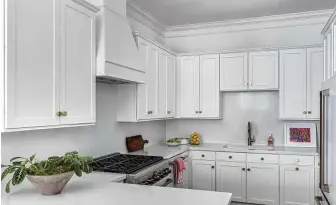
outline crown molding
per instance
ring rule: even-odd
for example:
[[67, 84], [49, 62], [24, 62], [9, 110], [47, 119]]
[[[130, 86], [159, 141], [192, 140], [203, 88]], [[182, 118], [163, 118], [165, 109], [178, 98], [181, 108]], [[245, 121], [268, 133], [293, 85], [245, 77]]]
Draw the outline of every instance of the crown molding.
[[88, 2], [84, 0], [73, 0], [74, 2], [86, 8], [95, 13], [99, 12], [100, 10], [99, 8]]
[[127, 0], [127, 16], [132, 18], [137, 21], [143, 24], [151, 29], [163, 37], [165, 36], [166, 26], [160, 22], [151, 14], [142, 8], [136, 3], [135, 4], [134, 0]]
[[330, 19], [328, 21], [325, 27], [323, 28], [322, 33], [323, 34], [325, 34], [329, 29], [332, 24], [336, 18], [336, 8], [333, 12], [333, 14], [332, 14]]
[[298, 13], [270, 16], [252, 18], [236, 20], [205, 23], [166, 27], [165, 37], [168, 38], [180, 37], [197, 35], [201, 35], [221, 33], [243, 31], [274, 28], [289, 27], [306, 25], [325, 24], [332, 14], [332, 10], [322, 10], [320, 11], [314, 11]]

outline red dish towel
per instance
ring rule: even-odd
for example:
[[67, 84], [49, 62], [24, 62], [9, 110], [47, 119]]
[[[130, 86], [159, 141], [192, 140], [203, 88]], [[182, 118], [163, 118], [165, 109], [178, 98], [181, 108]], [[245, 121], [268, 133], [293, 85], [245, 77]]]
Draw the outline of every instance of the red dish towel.
[[174, 160], [174, 174], [175, 184], [179, 184], [183, 182], [183, 173], [185, 168], [185, 164], [183, 159], [181, 158], [179, 158]]

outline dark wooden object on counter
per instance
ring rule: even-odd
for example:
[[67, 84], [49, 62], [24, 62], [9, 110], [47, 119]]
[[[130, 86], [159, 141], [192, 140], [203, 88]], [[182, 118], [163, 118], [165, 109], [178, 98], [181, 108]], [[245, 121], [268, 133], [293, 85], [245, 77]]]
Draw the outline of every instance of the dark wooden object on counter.
[[144, 144], [146, 144], [150, 142], [147, 140], [143, 140], [143, 139], [141, 135], [135, 135], [137, 136], [126, 137], [126, 144], [128, 152], [134, 152], [139, 150], [143, 150], [144, 148]]

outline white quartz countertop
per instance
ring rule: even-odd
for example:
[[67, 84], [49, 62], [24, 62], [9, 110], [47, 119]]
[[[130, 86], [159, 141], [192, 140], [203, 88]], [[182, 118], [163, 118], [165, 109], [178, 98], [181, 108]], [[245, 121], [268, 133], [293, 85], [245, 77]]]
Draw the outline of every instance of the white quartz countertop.
[[[252, 148], [244, 145], [232, 145], [228, 144], [212, 143], [203, 143], [203, 144], [196, 146], [191, 146], [190, 145], [189, 150], [194, 151], [206, 151], [227, 152], [235, 152], [256, 153], [270, 154], [291, 155], [298, 155], [317, 156], [318, 152], [317, 148], [308, 148], [292, 147], [276, 146], [272, 148], [274, 149], [263, 149], [267, 146], [255, 146], [255, 149], [250, 149]], [[229, 148], [226, 147], [227, 144]]]
[[145, 150], [136, 151], [136, 152], [129, 153], [127, 154], [138, 155], [159, 156], [163, 157], [164, 159], [168, 159], [187, 151], [188, 151], [190, 146], [188, 145], [182, 145], [174, 147], [170, 147], [166, 145], [152, 145], [154, 146], [150, 146], [143, 149]]
[[[130, 184], [116, 183], [109, 182], [105, 183], [101, 182], [109, 179], [107, 175], [88, 175], [82, 180], [73, 178], [65, 188], [61, 194], [53, 196], [44, 196], [38, 193], [32, 185], [26, 179], [22, 186], [14, 187], [17, 189], [13, 189], [11, 194], [2, 193], [2, 205], [76, 205], [90, 205], [94, 204], [99, 205], [158, 205], [183, 205], [187, 204], [200, 205], [226, 205], [230, 204], [232, 193], [225, 193], [204, 191], [172, 188], [165, 187], [143, 186]], [[4, 188], [4, 184], [2, 184], [2, 189]]]

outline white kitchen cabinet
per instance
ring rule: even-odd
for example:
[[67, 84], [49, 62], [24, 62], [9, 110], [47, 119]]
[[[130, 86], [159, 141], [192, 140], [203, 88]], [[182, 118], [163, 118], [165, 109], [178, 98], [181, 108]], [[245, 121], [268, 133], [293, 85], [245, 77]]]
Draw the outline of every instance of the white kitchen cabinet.
[[144, 69], [146, 78], [145, 79], [145, 84], [138, 84], [138, 101], [137, 105], [138, 117], [139, 120], [143, 120], [159, 118], [159, 108], [158, 110], [159, 104], [159, 48], [147, 41], [141, 38], [138, 39], [139, 50], [141, 54], [141, 60], [143, 60]]
[[219, 83], [219, 55], [206, 55], [202, 56], [181, 57], [180, 61], [181, 65], [180, 67], [179, 90], [180, 96], [179, 100], [180, 118], [200, 118], [205, 119], [220, 118], [220, 105], [221, 100], [220, 96]]
[[117, 121], [122, 122], [133, 122], [174, 118], [176, 115], [176, 56], [168, 49], [146, 37], [140, 34], [136, 37], [139, 51], [141, 58], [141, 66], [145, 72], [146, 80], [145, 84], [121, 84], [117, 85], [118, 89], [117, 99], [118, 103], [118, 114]]
[[244, 53], [222, 54], [220, 57], [220, 91], [235, 91], [258, 90], [277, 90], [279, 82], [278, 81], [278, 51], [260, 51], [256, 52]]
[[307, 119], [319, 119], [320, 117], [320, 92], [322, 88], [323, 78], [324, 55], [324, 51], [323, 48], [308, 48], [307, 51]]
[[230, 54], [221, 54], [220, 57], [220, 90], [223, 91], [232, 91], [247, 90], [248, 74], [248, 54], [246, 53], [234, 53]]
[[91, 123], [95, 123], [96, 119], [96, 103], [96, 71], [95, 38], [95, 13], [91, 12], [87, 12], [87, 9], [71, 0], [63, 0], [61, 24], [61, 53], [60, 76], [61, 81], [60, 88], [60, 101], [61, 99], [60, 108], [61, 111], [66, 111], [66, 117], [61, 117], [60, 120], [61, 124]]
[[168, 52], [161, 50], [159, 54], [159, 115], [162, 117], [169, 118], [174, 117], [176, 113], [175, 114], [176, 108], [175, 110], [176, 94], [176, 58]]
[[319, 92], [321, 89], [321, 83], [323, 79], [323, 48], [310, 48], [308, 49], [292, 49], [280, 51], [280, 102], [280, 119], [289, 120], [306, 120], [319, 119]]
[[279, 64], [278, 60], [279, 56], [278, 51], [262, 51], [258, 52], [249, 52], [249, 75], [248, 86], [249, 90], [275, 90], [279, 89]]
[[217, 160], [216, 165], [216, 191], [221, 192], [227, 192], [232, 193], [232, 201], [239, 202], [246, 202], [246, 163], [244, 162], [218, 162]]
[[81, 1], [73, 1], [67, 0], [59, 1], [53, 0], [15, 1], [7, 0], [6, 45], [5, 98], [5, 110], [4, 131], [15, 131], [31, 129], [40, 129], [60, 127], [67, 125], [90, 124], [95, 122], [95, 13], [98, 9]]
[[279, 205], [279, 165], [264, 164], [248, 163], [247, 166], [247, 202], [257, 204], [270, 204]]
[[314, 166], [304, 166], [284, 165], [280, 165], [280, 204], [283, 205], [291, 204], [314, 205], [314, 189], [315, 188], [314, 181]]
[[216, 191], [215, 190], [215, 179], [215, 171], [215, 161], [196, 160], [192, 160], [192, 188], [198, 190]]

